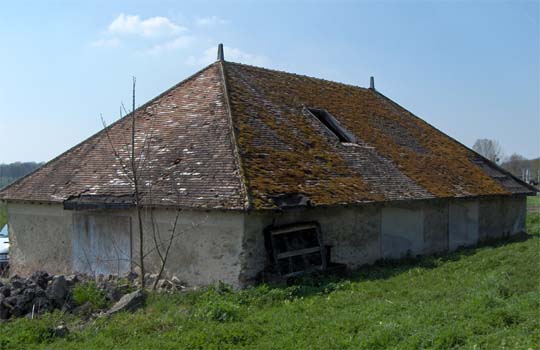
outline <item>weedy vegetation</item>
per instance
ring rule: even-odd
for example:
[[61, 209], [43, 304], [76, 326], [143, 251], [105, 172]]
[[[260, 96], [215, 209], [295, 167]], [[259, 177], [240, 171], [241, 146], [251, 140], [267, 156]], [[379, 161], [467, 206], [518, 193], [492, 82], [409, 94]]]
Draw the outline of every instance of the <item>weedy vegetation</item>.
[[106, 298], [105, 293], [100, 289], [97, 286], [94, 282], [87, 282], [85, 283], [80, 283], [76, 285], [73, 291], [73, 300], [77, 306], [81, 306], [85, 304], [89, 305], [90, 310], [99, 310], [104, 308], [108, 306], [108, 302]]
[[1, 230], [6, 223], [7, 225], [7, 212], [6, 205], [0, 202], [0, 228]]
[[[474, 249], [462, 250], [443, 257], [429, 257], [393, 263], [383, 263], [357, 270], [347, 278], [329, 277], [306, 277], [293, 286], [261, 285], [237, 292], [222, 283], [199, 291], [171, 295], [151, 293], [146, 307], [132, 314], [123, 313], [86, 322], [74, 316], [57, 312], [47, 314], [36, 320], [18, 319], [0, 324], [0, 348], [23, 349], [277, 349], [536, 349], [540, 346], [540, 214], [529, 214], [527, 221], [529, 235], [526, 240], [497, 242]], [[102, 297], [89, 284], [77, 289], [76, 302], [102, 303]], [[71, 330], [66, 337], [58, 337], [50, 330], [64, 322]]]
[[540, 206], [540, 196], [529, 196], [527, 199], [527, 204], [530, 206]]

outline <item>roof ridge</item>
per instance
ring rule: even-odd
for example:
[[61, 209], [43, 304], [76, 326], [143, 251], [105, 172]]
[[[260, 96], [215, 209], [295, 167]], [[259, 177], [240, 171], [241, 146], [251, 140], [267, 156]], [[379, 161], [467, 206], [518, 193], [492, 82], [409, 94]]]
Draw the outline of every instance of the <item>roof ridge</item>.
[[365, 91], [370, 91], [371, 89], [364, 87], [332, 80], [321, 78], [316, 77], [308, 75], [295, 73], [282, 70], [266, 68], [242, 63], [228, 61], [224, 61], [225, 64], [229, 64], [262, 70], [275, 73], [285, 74], [302, 78], [305, 78], [317, 81], [341, 85], [341, 86], [353, 88]]
[[[50, 164], [60, 159], [60, 158], [76, 149], [85, 143], [90, 141], [101, 135], [106, 131], [110, 129], [131, 115], [131, 112], [111, 123], [97, 132], [50, 160], [42, 164], [42, 165], [26, 175], [18, 179], [0, 190], [0, 200], [2, 200], [2, 193], [6, 192], [7, 190], [23, 181]], [[193, 79], [198, 75], [216, 64], [216, 62], [214, 62], [177, 83], [163, 92], [152, 98], [140, 106], [136, 108], [134, 112], [144, 109], [162, 97], [179, 87]]]
[[229, 118], [230, 129], [230, 133], [234, 156], [236, 160], [239, 172], [241, 186], [244, 191], [245, 195], [245, 209], [248, 210], [251, 208], [252, 204], [251, 196], [250, 195], [247, 184], [247, 178], [245, 174], [242, 158], [240, 155], [238, 140], [235, 129], [234, 120], [232, 112], [228, 83], [226, 75], [224, 61], [218, 61], [219, 67], [220, 67], [221, 77], [223, 84], [223, 88], [226, 105], [227, 114]]

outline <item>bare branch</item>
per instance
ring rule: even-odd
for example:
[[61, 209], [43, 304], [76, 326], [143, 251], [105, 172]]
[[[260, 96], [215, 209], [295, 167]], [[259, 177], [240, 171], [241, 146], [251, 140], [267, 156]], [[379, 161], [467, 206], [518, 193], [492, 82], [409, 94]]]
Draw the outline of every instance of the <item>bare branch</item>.
[[[137, 215], [139, 236], [139, 264], [141, 272], [140, 281], [142, 289], [145, 287], [144, 274], [145, 274], [144, 263], [144, 235], [142, 219], [140, 196], [138, 173], [135, 163], [135, 145], [136, 123], [135, 107], [136, 103], [136, 78], [133, 76], [132, 95], [132, 107], [131, 116], [132, 120], [131, 141], [131, 168], [134, 182], [135, 196], [135, 203]], [[122, 105], [122, 107], [126, 108]]]
[[159, 242], [158, 244], [158, 236], [156, 236], [160, 233], [156, 233], [156, 225], [154, 216], [153, 211], [151, 208], [150, 213], [151, 222], [153, 233], [153, 235], [152, 235], [155, 247], [156, 247], [156, 251], [160, 259], [162, 264], [163, 264], [164, 260], [164, 258], [159, 247], [160, 247], [161, 241], [160, 236], [159, 239], [160, 244]]
[[128, 179], [129, 181], [133, 183], [133, 179], [129, 176], [128, 168], [127, 167], [123, 161], [119, 153], [114, 145], [110, 136], [108, 128], [104, 119], [102, 115], [100, 113], [100, 116], [104, 129], [106, 135], [113, 152], [116, 159], [120, 164], [124, 173], [124, 174]]
[[499, 163], [502, 159], [503, 153], [502, 148], [499, 142], [495, 140], [485, 139], [478, 139], [473, 146], [473, 150], [480, 154], [491, 161], [495, 163]]
[[[138, 170], [143, 169], [146, 162], [149, 158], [150, 148], [150, 143], [153, 138], [154, 132], [154, 124], [155, 118], [151, 116], [150, 129], [150, 134], [149, 138], [147, 133], [145, 133], [142, 147], [141, 152], [137, 166]], [[146, 155], [145, 152], [145, 148], [146, 150]]]
[[[170, 249], [172, 245], [172, 243], [176, 234], [176, 229], [180, 213], [180, 209], [178, 210], [177, 210], [171, 234], [166, 250], [164, 257], [162, 259], [162, 263], [160, 269], [160, 270], [152, 288], [153, 289], [155, 290], [156, 286], [162, 275], [167, 261]], [[161, 258], [161, 253], [160, 256]]]

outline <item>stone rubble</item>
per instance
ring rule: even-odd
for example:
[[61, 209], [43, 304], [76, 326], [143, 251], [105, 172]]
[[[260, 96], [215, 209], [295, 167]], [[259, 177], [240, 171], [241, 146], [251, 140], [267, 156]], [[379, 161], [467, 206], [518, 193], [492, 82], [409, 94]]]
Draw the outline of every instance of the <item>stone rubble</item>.
[[[98, 289], [102, 290], [107, 301], [114, 306], [107, 310], [99, 310], [97, 314], [105, 314], [109, 315], [122, 311], [132, 311], [144, 305], [146, 293], [140, 289], [140, 282], [136, 273], [131, 273], [120, 277], [112, 275], [99, 275], [95, 277], [80, 274], [67, 276], [61, 275], [51, 275], [43, 271], [38, 271], [26, 278], [14, 275], [8, 280], [0, 281], [0, 320], [6, 320], [10, 318], [25, 317], [32, 319], [37, 317], [41, 314], [55, 310], [84, 315], [89, 315], [92, 306], [88, 303], [76, 306], [73, 300], [73, 290], [76, 284], [94, 281]], [[184, 285], [178, 278], [174, 277], [170, 280], [166, 279], [159, 279], [156, 285], [156, 291], [167, 293], [187, 290]], [[155, 274], [145, 274], [145, 289], [152, 289], [153, 285], [157, 278]], [[64, 330], [58, 330], [61, 334]]]
[[112, 307], [107, 311], [106, 315], [112, 315], [118, 312], [125, 311], [134, 311], [143, 306], [145, 302], [146, 298], [146, 292], [140, 289], [133, 292], [125, 295]]

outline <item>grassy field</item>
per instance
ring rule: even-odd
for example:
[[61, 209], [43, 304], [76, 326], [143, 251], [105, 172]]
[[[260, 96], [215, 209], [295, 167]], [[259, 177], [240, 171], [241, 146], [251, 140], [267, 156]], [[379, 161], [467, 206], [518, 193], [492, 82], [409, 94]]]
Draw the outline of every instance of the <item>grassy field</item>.
[[540, 206], [540, 196], [529, 196], [527, 199], [527, 204], [530, 206]]
[[[472, 250], [465, 250], [440, 258], [428, 257], [392, 265], [379, 265], [359, 270], [347, 279], [307, 279], [292, 287], [272, 287], [264, 285], [233, 293], [225, 286], [216, 286], [207, 290], [168, 296], [151, 294], [146, 308], [133, 314], [122, 314], [85, 323], [72, 316], [57, 312], [33, 321], [21, 319], [0, 324], [0, 348], [31, 349], [304, 349], [540, 349], [540, 214], [532, 214], [528, 219], [529, 239], [517, 242], [502, 242]], [[49, 328], [64, 322], [73, 330], [66, 338], [52, 338]]]

